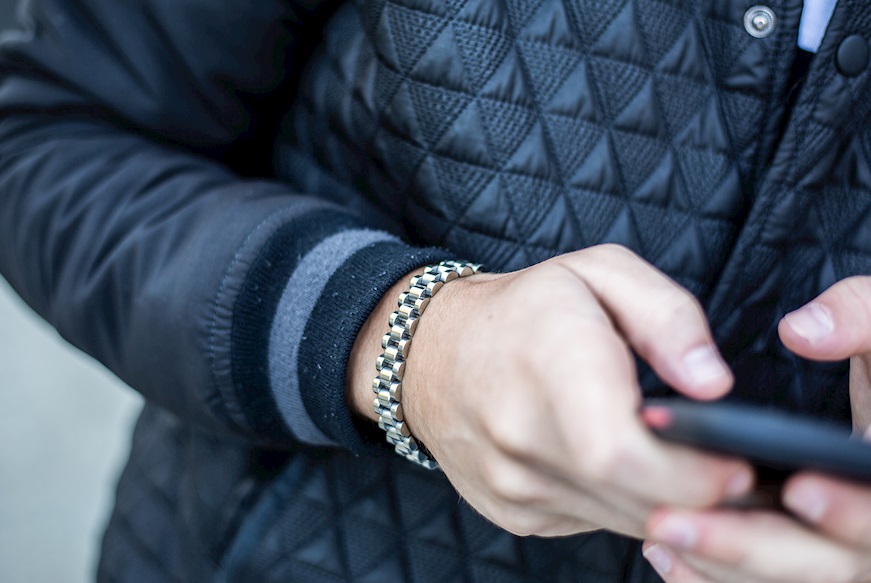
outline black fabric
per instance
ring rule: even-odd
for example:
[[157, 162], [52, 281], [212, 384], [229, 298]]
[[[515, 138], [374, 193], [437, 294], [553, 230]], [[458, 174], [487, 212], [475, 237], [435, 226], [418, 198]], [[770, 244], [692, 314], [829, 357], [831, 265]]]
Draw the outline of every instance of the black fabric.
[[[841, 76], [833, 61], [841, 39], [853, 34], [871, 37], [871, 6], [859, 0], [841, 0], [800, 90], [789, 95], [801, 0], [773, 0], [779, 26], [767, 39], [754, 39], [742, 28], [746, 2], [658, 0], [361, 0], [344, 4], [326, 21], [333, 3], [262, 0], [258, 2], [32, 0], [28, 32], [4, 38], [0, 58], [0, 270], [26, 300], [69, 340], [100, 360], [148, 398], [105, 536], [98, 577], [102, 581], [657, 581], [633, 542], [604, 532], [556, 540], [518, 539], [487, 523], [464, 504], [444, 479], [390, 456], [365, 456], [367, 435], [342, 406], [345, 357], [365, 314], [404, 267], [424, 258], [413, 247], [388, 248], [400, 256], [369, 291], [340, 295], [354, 273], [377, 274], [388, 247], [378, 245], [355, 254], [332, 276], [316, 310], [344, 318], [335, 341], [311, 319], [299, 365], [307, 409], [324, 432], [354, 450], [309, 448], [283, 431], [263, 369], [267, 339], [278, 296], [298, 257], [322, 235], [346, 228], [378, 228], [402, 235], [406, 241], [509, 270], [604, 241], [630, 246], [695, 294], [704, 305], [719, 344], [737, 376], [736, 397], [843, 420], [849, 408], [845, 364], [813, 364], [790, 355], [776, 339], [778, 318], [845, 276], [871, 273], [871, 146], [869, 73]], [[645, 391], [665, 390], [652, 375], [645, 374]]]
[[[203, 1], [130, 3], [49, 1], [28, 3], [26, 30], [4, 36], [0, 66], [0, 270], [22, 297], [69, 341], [95, 357], [148, 398], [192, 422], [221, 431], [238, 432], [258, 441], [287, 442], [286, 433], [267, 434], [267, 427], [251, 425], [235, 392], [230, 338], [235, 302], [250, 266], [272, 234], [292, 218], [328, 204], [298, 194], [286, 184], [265, 180], [244, 180], [237, 174], [250, 168], [231, 154], [250, 140], [271, 143], [275, 128], [258, 122], [276, 114], [260, 110], [274, 95], [286, 95], [289, 77], [300, 66], [303, 28], [320, 17], [294, 3], [277, 1], [250, 6], [244, 2], [225, 4], [218, 9]], [[268, 385], [246, 386], [247, 396], [268, 400]], [[269, 315], [257, 313], [251, 324], [269, 329]], [[246, 43], [234, 34], [240, 25], [251, 35]]]
[[281, 227], [258, 254], [235, 303], [231, 344], [233, 348], [232, 373], [238, 400], [244, 408], [249, 424], [267, 435], [285, 435], [288, 429], [269, 392], [252, 392], [251, 387], [269, 387], [268, 352], [262, 348], [270, 343], [270, 328], [263, 324], [273, 321], [283, 289], [292, 271], [309, 250], [323, 239], [343, 229], [358, 226], [354, 217], [340, 215], [333, 210], [305, 214]]
[[[99, 122], [59, 120], [51, 117], [3, 117], [0, 123], [0, 238], [0, 269], [15, 289], [69, 341], [95, 357], [151, 400], [202, 426], [257, 435], [260, 429], [249, 426], [232, 396], [228, 343], [234, 293], [242, 283], [247, 255], [255, 255], [270, 233], [281, 225], [297, 197], [283, 184], [245, 182], [213, 162], [152, 143]], [[251, 391], [267, 391], [267, 387], [250, 387]]]
[[[330, 439], [351, 451], [376, 455], [393, 452], [387, 446], [383, 432], [372, 423], [354, 420], [344, 400], [332, 397], [337, 387], [344, 388], [347, 383], [347, 363], [353, 344], [364, 321], [395, 282], [416, 268], [451, 258], [444, 250], [429, 248], [412, 251], [400, 244], [386, 242], [369, 246], [355, 253], [347, 262], [351, 268], [339, 270], [327, 283], [313, 311], [317, 317], [309, 320], [297, 360], [301, 378], [307, 379], [303, 398], [310, 417]], [[367, 291], [360, 303], [337, 301], [350, 293], [357, 294], [362, 281], [368, 282]]]
[[270, 497], [254, 510], [246, 531], [239, 534], [240, 548], [232, 550], [220, 578], [236, 581], [452, 581], [549, 582], [557, 581], [610, 582], [623, 579], [638, 544], [602, 534], [553, 540], [514, 537], [488, 523], [462, 501], [443, 477], [421, 469], [412, 469], [395, 455], [374, 466], [370, 460], [354, 458], [345, 453], [322, 455], [310, 451], [292, 460]]
[[800, 93], [811, 64], [814, 54], [799, 48], [796, 50], [790, 74], [790, 78], [787, 85], [789, 88], [786, 96], [787, 110], [792, 110]]

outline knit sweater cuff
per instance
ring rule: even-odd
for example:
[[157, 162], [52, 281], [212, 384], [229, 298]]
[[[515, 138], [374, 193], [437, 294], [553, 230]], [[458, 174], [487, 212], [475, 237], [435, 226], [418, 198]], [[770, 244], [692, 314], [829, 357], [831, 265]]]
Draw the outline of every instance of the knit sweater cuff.
[[[310, 418], [324, 436], [336, 444], [359, 453], [381, 453], [389, 451], [385, 444], [384, 434], [373, 423], [352, 417], [347, 407], [345, 395], [347, 366], [356, 337], [370, 314], [383, 297], [396, 282], [409, 272], [421, 266], [448, 258], [444, 250], [412, 248], [395, 239], [371, 242], [346, 256], [327, 277], [306, 325], [297, 360], [299, 384], [303, 403]], [[372, 376], [376, 375], [373, 361]]]
[[416, 267], [445, 258], [444, 250], [411, 248], [389, 233], [366, 228], [357, 218], [334, 209], [317, 209], [297, 217], [278, 229], [254, 260], [233, 310], [233, 379], [243, 412], [257, 432], [272, 439], [289, 436], [293, 441], [322, 446], [342, 446], [355, 451], [381, 451], [383, 439], [374, 424], [354, 418], [347, 409], [345, 400], [346, 368], [356, 336], [382, 297], [398, 279]]

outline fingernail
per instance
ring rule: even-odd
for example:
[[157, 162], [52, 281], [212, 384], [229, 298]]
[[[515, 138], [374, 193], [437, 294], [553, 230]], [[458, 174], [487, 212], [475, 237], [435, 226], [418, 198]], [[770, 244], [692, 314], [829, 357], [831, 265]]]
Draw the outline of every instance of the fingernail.
[[815, 523], [822, 519], [828, 506], [828, 500], [824, 492], [819, 488], [810, 484], [805, 483], [801, 483], [787, 491], [784, 497], [784, 502], [785, 506], [809, 522]]
[[811, 303], [786, 315], [783, 319], [789, 327], [797, 334], [811, 343], [818, 342], [830, 334], [834, 328], [834, 324], [828, 311], [824, 306], [815, 303]]
[[698, 531], [694, 524], [684, 518], [677, 516], [669, 516], [660, 521], [652, 531], [653, 538], [668, 545], [679, 550], [690, 550], [695, 544], [698, 538]]
[[683, 362], [692, 383], [696, 385], [705, 385], [729, 375], [728, 370], [714, 349], [710, 346], [704, 346], [693, 349], [684, 356]]
[[744, 495], [752, 486], [754, 478], [752, 473], [746, 470], [741, 470], [729, 479], [726, 485], [725, 494], [730, 497], [734, 497]]
[[647, 548], [642, 554], [645, 558], [662, 577], [671, 572], [674, 562], [674, 556], [668, 549], [659, 544], [655, 544]]

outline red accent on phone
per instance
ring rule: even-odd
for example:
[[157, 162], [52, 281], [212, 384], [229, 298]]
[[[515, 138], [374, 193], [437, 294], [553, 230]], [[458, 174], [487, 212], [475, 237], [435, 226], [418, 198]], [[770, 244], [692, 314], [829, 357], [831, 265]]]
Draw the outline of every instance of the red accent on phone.
[[647, 426], [653, 429], [663, 429], [667, 428], [673, 423], [674, 419], [672, 411], [665, 407], [653, 406], [648, 406], [641, 410], [641, 418]]

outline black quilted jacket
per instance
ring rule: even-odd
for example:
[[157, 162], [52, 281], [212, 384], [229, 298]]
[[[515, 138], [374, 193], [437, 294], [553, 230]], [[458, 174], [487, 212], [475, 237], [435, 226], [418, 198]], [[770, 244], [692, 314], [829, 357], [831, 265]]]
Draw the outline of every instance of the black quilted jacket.
[[[480, 581], [655, 581], [635, 542], [604, 533], [553, 540], [518, 539], [488, 524], [460, 500], [444, 478], [394, 458], [373, 428], [353, 421], [343, 403], [346, 362], [355, 334], [376, 302], [401, 274], [435, 259], [462, 256], [505, 271], [603, 241], [628, 245], [697, 295], [705, 307], [720, 346], [736, 373], [738, 397], [836, 419], [847, 418], [845, 365], [811, 365], [786, 353], [774, 334], [779, 317], [845, 276], [871, 272], [871, 95], [867, 63], [841, 46], [863, 46], [871, 36], [871, 5], [863, 0], [841, 0], [807, 76], [792, 74], [801, 0], [771, 0], [777, 20], [773, 34], [759, 39], [746, 32], [742, 17], [754, 0], [362, 0], [344, 5], [314, 0], [32, 0], [24, 14], [25, 32], [4, 36], [0, 51], [0, 272], [69, 341], [94, 356], [147, 397], [104, 541], [99, 581]], [[666, 391], [647, 371], [641, 383], [650, 394]]]

